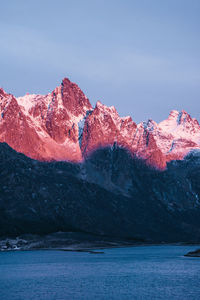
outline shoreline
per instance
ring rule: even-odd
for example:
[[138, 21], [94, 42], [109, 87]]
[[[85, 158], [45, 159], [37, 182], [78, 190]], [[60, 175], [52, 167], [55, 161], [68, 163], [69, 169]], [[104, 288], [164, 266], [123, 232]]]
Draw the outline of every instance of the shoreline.
[[58, 232], [42, 236], [30, 234], [26, 234], [13, 238], [3, 237], [5, 238], [0, 238], [0, 252], [19, 251], [47, 250], [78, 252], [103, 253], [103, 249], [120, 248], [128, 247], [151, 246], [173, 245], [180, 246], [192, 245], [195, 247], [200, 247], [200, 243], [196, 242], [159, 242], [147, 241], [140, 239], [126, 239], [111, 237], [101, 236], [97, 236], [85, 233], [75, 232]]
[[184, 254], [185, 257], [200, 257], [200, 244], [194, 243], [189, 244], [183, 243], [135, 243], [125, 244], [111, 245], [106, 243], [103, 245], [99, 246], [92, 244], [85, 246], [87, 245], [78, 244], [80, 245], [74, 244], [69, 245], [71, 246], [64, 247], [66, 246], [60, 247], [33, 247], [30, 245], [27, 247], [16, 248], [0, 249], [0, 253], [3, 252], [7, 252], [38, 251], [54, 251], [73, 252], [83, 252], [93, 254], [104, 254], [104, 250], [118, 248], [140, 247], [163, 246], [194, 246], [199, 247], [199, 248], [193, 251]]

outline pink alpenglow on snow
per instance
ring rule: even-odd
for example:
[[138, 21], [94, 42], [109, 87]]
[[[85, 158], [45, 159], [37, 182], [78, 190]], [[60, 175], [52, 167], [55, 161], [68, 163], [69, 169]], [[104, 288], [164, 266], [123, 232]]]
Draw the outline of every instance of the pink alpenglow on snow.
[[182, 160], [191, 150], [200, 149], [200, 126], [197, 120], [193, 118], [184, 110], [180, 112], [173, 110], [167, 119], [158, 124], [152, 120], [148, 120], [137, 125], [130, 117], [120, 117], [114, 106], [108, 107], [98, 101], [93, 109], [88, 99], [77, 85], [65, 77], [60, 86], [50, 93], [46, 95], [25, 94], [25, 96], [16, 98], [12, 95], [7, 93], [2, 89], [0, 89], [0, 142], [5, 142], [17, 151], [23, 153], [27, 156], [42, 161], [62, 160], [74, 162], [81, 162], [93, 152], [98, 149], [116, 144], [128, 150], [132, 155], [145, 160], [146, 164], [161, 170], [166, 168], [166, 163], [172, 160]]

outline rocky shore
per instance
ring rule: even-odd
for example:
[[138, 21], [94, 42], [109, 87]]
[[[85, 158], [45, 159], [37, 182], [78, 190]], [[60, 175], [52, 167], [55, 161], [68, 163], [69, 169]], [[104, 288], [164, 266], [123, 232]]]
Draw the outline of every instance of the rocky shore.
[[51, 250], [74, 251], [86, 251], [92, 253], [104, 253], [102, 252], [94, 252], [93, 249], [98, 249], [118, 247], [126, 246], [139, 245], [143, 244], [145, 241], [133, 240], [129, 240], [119, 239], [108, 237], [102, 237], [88, 234], [84, 233], [72, 232], [59, 232], [51, 234], [40, 236], [39, 235], [27, 234], [23, 235], [13, 238], [4, 238], [0, 239], [0, 251], [14, 251], [39, 250], [46, 249]]
[[186, 254], [185, 255], [185, 256], [190, 257], [200, 257], [200, 249], [197, 249], [197, 250], [189, 252]]

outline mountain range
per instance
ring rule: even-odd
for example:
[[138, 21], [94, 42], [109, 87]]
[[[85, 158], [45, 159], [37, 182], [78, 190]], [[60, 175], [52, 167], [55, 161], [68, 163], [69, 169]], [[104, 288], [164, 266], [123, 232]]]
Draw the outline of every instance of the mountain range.
[[200, 242], [200, 126], [197, 120], [184, 111], [180, 112], [173, 110], [167, 119], [158, 124], [152, 120], [136, 124], [131, 117], [120, 117], [115, 108], [106, 106], [98, 101], [94, 109], [79, 87], [65, 78], [59, 87], [47, 95], [27, 95], [17, 98], [0, 88], [0, 236], [15, 236], [26, 233], [39, 234], [47, 234], [58, 231], [87, 233], [100, 236], [155, 242]]
[[28, 157], [42, 161], [63, 160], [73, 162], [81, 162], [92, 153], [96, 150], [104, 147], [111, 146], [115, 143], [120, 147], [128, 150], [132, 155], [144, 160], [147, 165], [159, 169], [165, 169], [168, 161], [183, 159], [191, 150], [200, 149], [200, 126], [197, 120], [193, 118], [185, 111], [171, 111], [167, 119], [158, 124], [152, 120], [136, 124], [130, 116], [124, 117], [120, 117], [114, 106], [108, 107], [104, 105], [98, 100], [94, 109], [88, 99], [76, 84], [65, 78], [62, 82], [60, 86], [47, 95], [42, 95], [28, 94], [22, 97], [15, 97], [0, 88], [0, 142], [5, 142], [18, 152], [24, 153]]

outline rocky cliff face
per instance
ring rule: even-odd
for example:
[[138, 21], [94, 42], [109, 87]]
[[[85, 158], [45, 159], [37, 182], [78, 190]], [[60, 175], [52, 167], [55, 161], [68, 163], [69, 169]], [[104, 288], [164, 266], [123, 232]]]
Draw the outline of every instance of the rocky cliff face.
[[61, 86], [57, 87], [53, 92], [45, 96], [39, 95], [27, 95], [23, 97], [15, 98], [1, 90], [1, 119], [0, 128], [1, 132], [0, 139], [1, 142], [6, 142], [14, 149], [30, 157], [40, 160], [59, 160], [80, 161], [82, 157], [79, 145], [79, 129], [78, 124], [85, 116], [87, 111], [91, 109], [89, 101], [76, 84], [71, 83], [68, 79], [64, 79]]
[[166, 168], [166, 163], [177, 159], [182, 160], [191, 150], [200, 149], [200, 126], [197, 120], [192, 118], [184, 111], [180, 112], [172, 111], [169, 116], [168, 119], [158, 124], [151, 120], [141, 123], [137, 125], [130, 117], [121, 118], [114, 107], [107, 107], [98, 101], [94, 109], [87, 98], [77, 85], [65, 78], [59, 87], [47, 95], [27, 95], [17, 98], [0, 89], [0, 112], [1, 116], [0, 125], [0, 142], [6, 142], [14, 149], [19, 152], [23, 153], [29, 157], [42, 161], [63, 160], [74, 162], [82, 162], [98, 149], [110, 146], [117, 145], [129, 151], [131, 155], [144, 160], [147, 165], [162, 170]]

